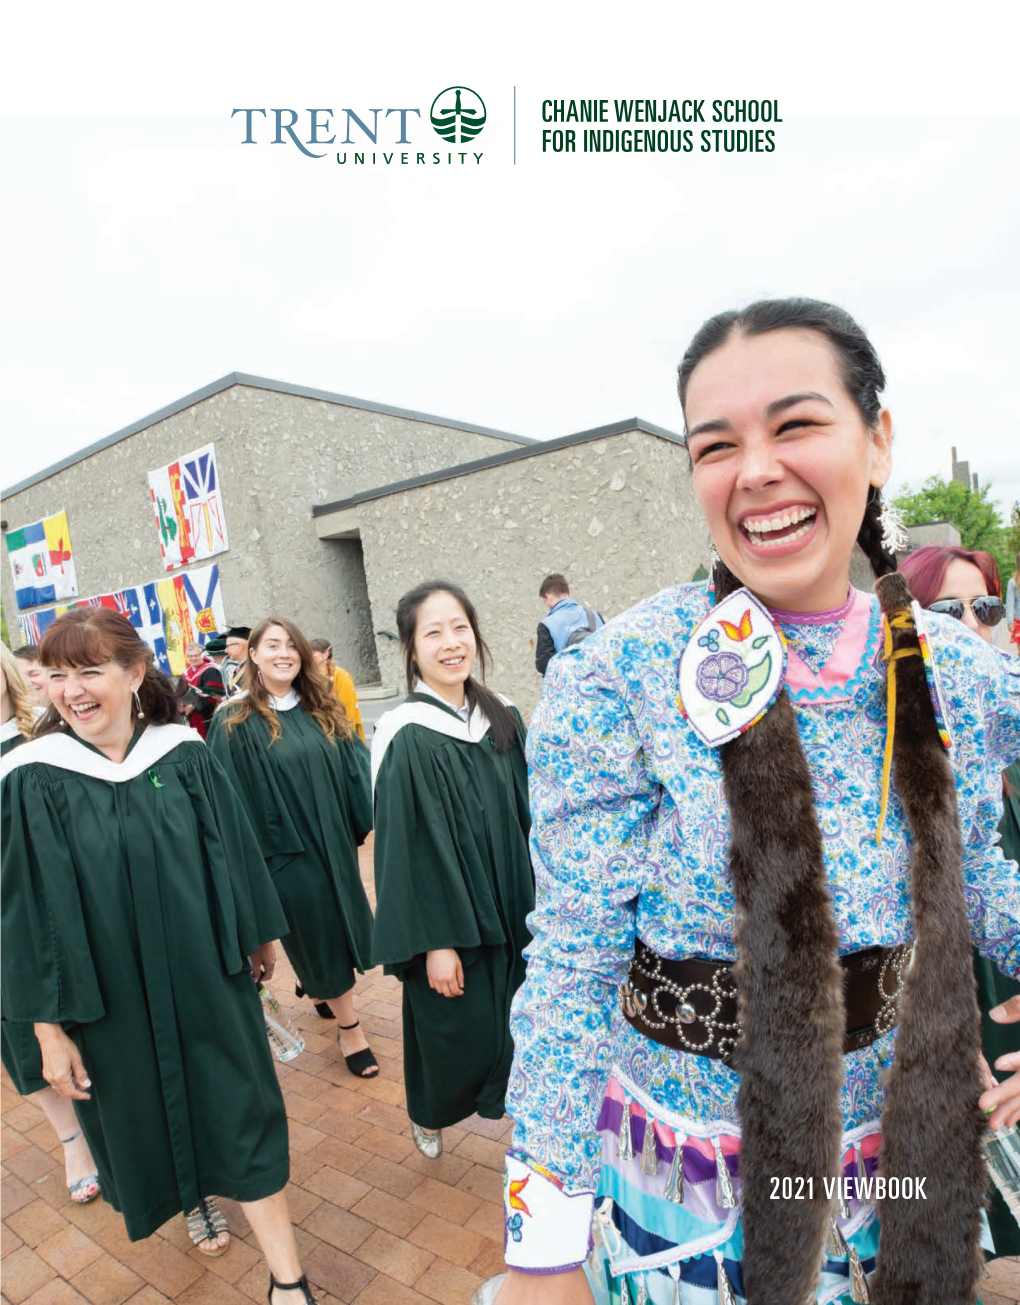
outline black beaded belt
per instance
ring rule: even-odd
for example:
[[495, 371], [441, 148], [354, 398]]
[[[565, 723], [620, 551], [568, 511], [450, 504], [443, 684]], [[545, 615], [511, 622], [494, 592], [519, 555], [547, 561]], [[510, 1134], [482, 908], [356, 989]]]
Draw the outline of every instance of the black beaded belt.
[[[735, 983], [731, 964], [697, 957], [673, 960], [659, 956], [638, 939], [627, 982], [619, 989], [623, 1014], [634, 1028], [654, 1041], [686, 1053], [720, 1059], [729, 1066], [740, 1034]], [[870, 1044], [897, 1025], [898, 1003], [913, 948], [909, 943], [891, 947], [874, 947], [839, 957], [844, 979], [846, 1030], [843, 1045], [844, 1054]]]

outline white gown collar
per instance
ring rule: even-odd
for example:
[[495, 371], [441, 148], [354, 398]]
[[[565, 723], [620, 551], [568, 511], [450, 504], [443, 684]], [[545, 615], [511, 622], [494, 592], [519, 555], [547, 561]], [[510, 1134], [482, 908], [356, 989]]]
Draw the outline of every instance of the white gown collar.
[[184, 725], [148, 726], [122, 763], [116, 763], [82, 744], [73, 733], [54, 733], [29, 741], [11, 752], [0, 763], [0, 780], [20, 766], [39, 763], [114, 783], [121, 783], [136, 778], [181, 743], [203, 743], [196, 730]]

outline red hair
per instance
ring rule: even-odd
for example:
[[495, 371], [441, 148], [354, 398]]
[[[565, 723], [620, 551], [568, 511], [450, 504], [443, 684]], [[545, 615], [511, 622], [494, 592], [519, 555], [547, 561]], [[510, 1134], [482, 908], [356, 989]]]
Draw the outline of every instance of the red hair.
[[949, 565], [956, 560], [963, 561], [976, 567], [982, 575], [988, 595], [1002, 598], [997, 563], [988, 552], [967, 550], [959, 547], [926, 545], [913, 552], [900, 563], [899, 570], [908, 578], [912, 593], [922, 607], [926, 608], [935, 600], [942, 587]]
[[[71, 610], [55, 620], [46, 631], [39, 646], [40, 665], [48, 668], [65, 667], [79, 668], [114, 662], [126, 671], [142, 664], [146, 670], [137, 694], [147, 723], [157, 724], [179, 723], [181, 719], [177, 693], [170, 681], [156, 668], [152, 651], [142, 640], [126, 616], [114, 610], [100, 607], [84, 607]], [[64, 722], [52, 705], [37, 727], [36, 736], [64, 727]]]

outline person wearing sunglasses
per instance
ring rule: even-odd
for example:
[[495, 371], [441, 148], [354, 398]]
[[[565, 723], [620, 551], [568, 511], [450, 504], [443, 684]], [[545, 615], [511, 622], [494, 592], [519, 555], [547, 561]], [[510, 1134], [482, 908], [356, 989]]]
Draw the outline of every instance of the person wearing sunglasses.
[[[900, 571], [908, 577], [912, 591], [923, 608], [959, 619], [985, 641], [992, 642], [992, 633], [1005, 614], [997, 565], [989, 553], [928, 545], [907, 556], [900, 565]], [[982, 1023], [982, 1050], [989, 1064], [1016, 1049], [1016, 1033], [1010, 1026], [998, 1024], [989, 1018], [989, 1010], [1020, 992], [1020, 984], [1008, 978], [975, 952], [975, 969]], [[1003, 816], [997, 830], [1005, 857], [1020, 861], [1020, 759], [1003, 771]], [[989, 1210], [989, 1224], [997, 1255], [1020, 1255], [1020, 1230], [996, 1189]]]

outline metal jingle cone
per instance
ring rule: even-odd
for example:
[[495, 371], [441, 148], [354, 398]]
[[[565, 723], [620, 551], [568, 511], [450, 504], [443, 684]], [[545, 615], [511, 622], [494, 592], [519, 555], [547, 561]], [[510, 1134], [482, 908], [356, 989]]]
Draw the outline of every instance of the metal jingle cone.
[[712, 1141], [715, 1152], [717, 1176], [716, 1195], [717, 1205], [722, 1209], [734, 1209], [737, 1203], [735, 1191], [722, 1150], [720, 1141], [718, 1137], [714, 1137]]
[[679, 1265], [677, 1265], [677, 1275], [674, 1281], [674, 1287], [671, 1305], [683, 1305], [681, 1293]]
[[674, 1203], [682, 1204], [684, 1199], [684, 1183], [682, 1138], [678, 1133], [675, 1139], [676, 1143], [674, 1155], [668, 1174], [664, 1195], [665, 1199]]
[[843, 1185], [844, 1175], [842, 1165], [840, 1171], [838, 1189], [838, 1206], [839, 1218], [847, 1221], [850, 1217], [850, 1211]]
[[737, 1305], [736, 1296], [725, 1269], [721, 1252], [716, 1251], [715, 1256], [717, 1267], [717, 1289], [718, 1305]]
[[623, 1106], [623, 1111], [618, 1139], [618, 1158], [622, 1161], [629, 1161], [633, 1159], [633, 1147], [631, 1127], [630, 1104], [625, 1096]]
[[835, 1218], [831, 1217], [826, 1240], [825, 1251], [830, 1259], [842, 1259], [846, 1257], [848, 1252], [848, 1246]]
[[863, 1181], [866, 1176], [866, 1169], [861, 1144], [858, 1140], [854, 1147], [854, 1157], [857, 1168], [857, 1176], [859, 1181]]
[[624, 1273], [619, 1279], [620, 1287], [620, 1294], [619, 1305], [630, 1305], [630, 1296], [627, 1277]]
[[649, 1305], [649, 1297], [646, 1284], [645, 1275], [642, 1275], [638, 1281], [638, 1288], [635, 1305]]
[[870, 1305], [871, 1298], [866, 1276], [857, 1251], [852, 1246], [848, 1246], [851, 1294], [851, 1298], [855, 1305]]
[[659, 1167], [658, 1151], [656, 1141], [654, 1126], [651, 1116], [646, 1114], [644, 1137], [642, 1146], [640, 1170], [643, 1175], [653, 1176], [657, 1175]]

